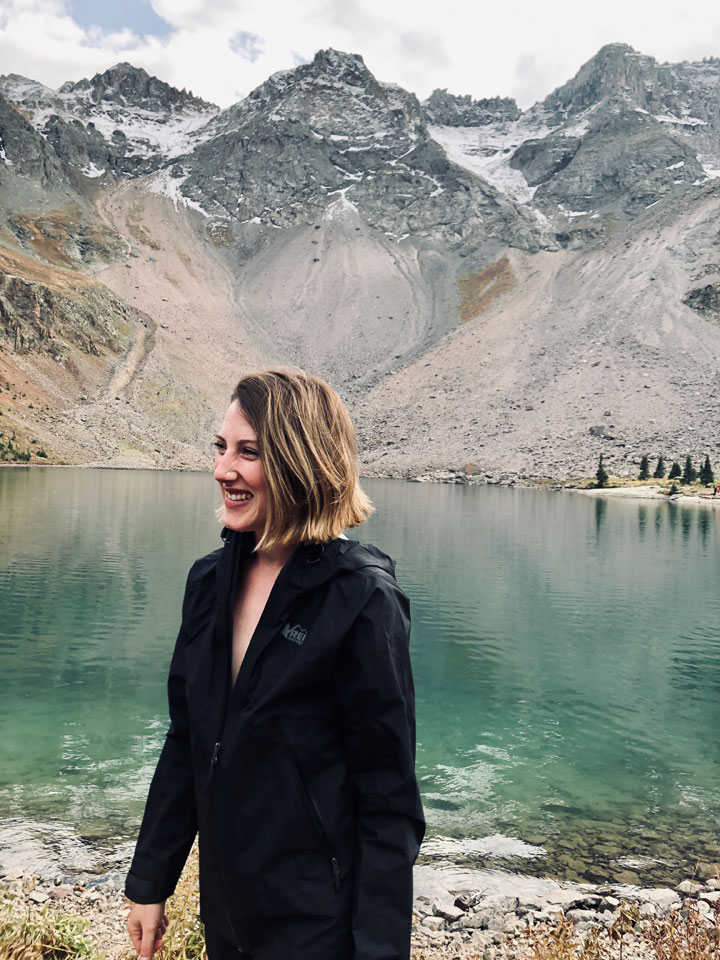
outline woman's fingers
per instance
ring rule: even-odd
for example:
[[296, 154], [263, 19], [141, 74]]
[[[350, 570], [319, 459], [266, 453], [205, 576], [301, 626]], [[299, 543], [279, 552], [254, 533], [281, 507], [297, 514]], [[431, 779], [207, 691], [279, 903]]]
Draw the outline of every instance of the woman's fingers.
[[168, 915], [164, 912], [164, 903], [147, 905], [133, 904], [127, 920], [127, 927], [131, 942], [134, 948], [140, 956], [141, 960], [152, 960], [153, 955], [163, 944], [163, 935], [167, 928], [169, 921]]
[[139, 954], [142, 941], [142, 929], [140, 924], [135, 921], [131, 921], [128, 917], [127, 927], [129, 935], [133, 947]]

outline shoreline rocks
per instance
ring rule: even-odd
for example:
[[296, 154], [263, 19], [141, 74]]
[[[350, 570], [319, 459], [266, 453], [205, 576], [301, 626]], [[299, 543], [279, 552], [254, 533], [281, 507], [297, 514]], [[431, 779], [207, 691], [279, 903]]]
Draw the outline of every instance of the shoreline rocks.
[[503, 892], [465, 889], [455, 895], [450, 887], [444, 894], [436, 888], [429, 897], [422, 886], [415, 898], [413, 933], [413, 946], [421, 957], [482, 957], [487, 960], [533, 956], [530, 942], [534, 931], [551, 930], [560, 922], [570, 922], [577, 938], [582, 940], [594, 927], [605, 937], [623, 935], [632, 946], [632, 957], [655, 957], [642, 934], [642, 924], [663, 919], [675, 910], [685, 919], [691, 911], [700, 917], [700, 923], [717, 924], [720, 915], [720, 874], [702, 883], [687, 879], [673, 888], [643, 888], [620, 884], [562, 884], [544, 880], [544, 887], [536, 883], [523, 883], [521, 877], [505, 883]]
[[[720, 917], [720, 873], [704, 881], [686, 879], [673, 888], [644, 888], [618, 884], [574, 884], [491, 871], [479, 878], [477, 871], [466, 872], [424, 866], [416, 867], [412, 941], [415, 960], [476, 958], [484, 960], [516, 960], [531, 956], [531, 932], [551, 931], [559, 923], [570, 924], [577, 939], [583, 939], [595, 927], [602, 936], [625, 934], [626, 955], [641, 959], [654, 957], [642, 933], [643, 924], [660, 921], [676, 910], [681, 917], [697, 916], [700, 923], [711, 927]], [[112, 960], [128, 949], [125, 927], [127, 911], [120, 873], [81, 881], [65, 876], [40, 881], [36, 876], [19, 874], [0, 878], [0, 900], [18, 916], [41, 911], [78, 914], [89, 920], [89, 931], [99, 947]]]

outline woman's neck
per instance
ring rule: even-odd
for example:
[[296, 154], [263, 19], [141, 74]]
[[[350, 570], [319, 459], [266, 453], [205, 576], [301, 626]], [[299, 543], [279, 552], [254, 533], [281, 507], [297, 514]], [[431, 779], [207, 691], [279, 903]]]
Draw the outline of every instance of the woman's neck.
[[291, 544], [289, 545], [280, 545], [254, 552], [250, 554], [250, 559], [256, 564], [259, 569], [281, 569], [285, 564], [296, 549], [297, 544]]

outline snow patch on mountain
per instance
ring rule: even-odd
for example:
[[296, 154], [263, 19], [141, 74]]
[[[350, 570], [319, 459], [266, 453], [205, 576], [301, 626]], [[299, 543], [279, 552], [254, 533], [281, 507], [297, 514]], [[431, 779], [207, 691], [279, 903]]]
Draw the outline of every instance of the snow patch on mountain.
[[[518, 130], [518, 124], [504, 124], [500, 127], [464, 127], [428, 126], [429, 134], [443, 149], [450, 160], [482, 178], [518, 202], [525, 204], [532, 200], [536, 188], [530, 187], [521, 172], [510, 167], [509, 162], [515, 148], [528, 137]], [[536, 137], [545, 135], [548, 131], [534, 131]]]
[[358, 207], [347, 196], [348, 191], [353, 188], [349, 186], [344, 188], [330, 192], [327, 196], [332, 196], [338, 194], [338, 198], [328, 205], [323, 215], [323, 220], [327, 221], [346, 220], [355, 217], [358, 212]]
[[186, 177], [172, 177], [168, 169], [161, 169], [149, 178], [147, 186], [148, 191], [154, 194], [167, 197], [172, 200], [176, 211], [179, 204], [186, 208], [192, 209], [208, 219], [209, 215], [199, 203], [185, 196], [180, 189]]

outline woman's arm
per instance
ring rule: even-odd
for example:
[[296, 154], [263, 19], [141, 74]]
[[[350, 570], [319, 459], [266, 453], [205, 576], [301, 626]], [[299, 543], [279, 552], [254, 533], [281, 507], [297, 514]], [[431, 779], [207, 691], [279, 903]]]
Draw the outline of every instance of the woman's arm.
[[[160, 905], [173, 892], [197, 833], [197, 821], [187, 705], [185, 695], [185, 634], [181, 625], [171, 663], [168, 681], [168, 702], [171, 722], [150, 787], [139, 835], [125, 889], [126, 896], [134, 903]], [[183, 617], [184, 623], [189, 586], [186, 587]]]
[[353, 916], [354, 960], [405, 960], [409, 959], [412, 912], [412, 870], [424, 833], [425, 824], [414, 770], [415, 752], [414, 690], [408, 649], [410, 626], [409, 602], [392, 577], [373, 572], [374, 581], [368, 596], [340, 650], [336, 670], [336, 693], [343, 712], [343, 730], [351, 778], [357, 793], [358, 825]]

